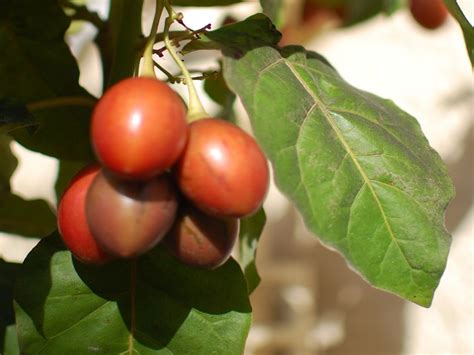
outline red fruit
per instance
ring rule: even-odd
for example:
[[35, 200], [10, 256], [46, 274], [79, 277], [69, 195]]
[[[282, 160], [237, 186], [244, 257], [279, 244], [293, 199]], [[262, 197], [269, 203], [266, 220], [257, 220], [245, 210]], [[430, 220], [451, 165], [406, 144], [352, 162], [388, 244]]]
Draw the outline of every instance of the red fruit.
[[155, 79], [139, 77], [126, 79], [118, 83], [109, 89], [98, 102], [93, 112], [91, 133], [93, 146], [99, 160], [112, 172], [124, 178], [133, 179], [146, 179], [158, 175], [175, 163], [185, 146], [187, 135], [187, 127], [185, 107], [177, 94], [166, 84]]
[[122, 258], [129, 258], [138, 256], [148, 251], [162, 239], [171, 227], [175, 219], [177, 204], [175, 189], [168, 175], [162, 175], [146, 181], [126, 181], [118, 179], [109, 173], [101, 170], [92, 183], [86, 198], [86, 215], [91, 230], [99, 245], [110, 254]]
[[258, 210], [262, 203], [267, 191], [269, 182], [269, 172], [267, 162], [263, 153], [254, 139], [239, 127], [225, 121], [217, 119], [203, 119], [191, 123], [189, 129], [189, 136], [187, 145], [176, 167], [176, 176], [180, 189], [188, 199], [200, 209], [211, 215], [238, 218], [252, 214]]
[[85, 208], [85, 201], [87, 192], [93, 180], [99, 171], [99, 167], [94, 165], [85, 168], [78, 173], [70, 183], [63, 195], [59, 203], [58, 210], [58, 228], [63, 240], [66, 245], [77, 259], [84, 263], [95, 264], [101, 264], [112, 258], [104, 252], [99, 246], [93, 237], [90, 230], [86, 219]]
[[188, 205], [180, 211], [175, 223], [163, 242], [172, 255], [182, 262], [188, 265], [201, 268], [212, 269], [216, 268], [221, 265], [229, 258], [238, 235], [239, 221], [233, 218], [221, 219], [207, 215], [193, 207]]
[[448, 15], [448, 11], [445, 5], [442, 0], [410, 0], [410, 10], [412, 15], [417, 22], [422, 26], [428, 29], [435, 29], [441, 26], [445, 21]]

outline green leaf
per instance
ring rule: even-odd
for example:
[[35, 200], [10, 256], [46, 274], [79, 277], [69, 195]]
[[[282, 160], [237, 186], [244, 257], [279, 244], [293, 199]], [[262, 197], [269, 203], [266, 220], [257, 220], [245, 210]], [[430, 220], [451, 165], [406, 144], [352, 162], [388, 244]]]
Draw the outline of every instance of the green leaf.
[[84, 162], [71, 161], [61, 160], [59, 163], [59, 168], [57, 178], [55, 184], [55, 189], [57, 200], [59, 201], [65, 190], [73, 178], [81, 169], [85, 167], [86, 163]]
[[474, 65], [474, 25], [473, 27], [465, 16], [460, 7], [455, 0], [444, 0], [445, 3], [449, 11], [459, 24], [461, 27], [464, 36], [469, 58], [473, 67]]
[[14, 282], [20, 266], [19, 264], [5, 262], [0, 258], [0, 353], [6, 353], [12, 349], [14, 344], [9, 325], [14, 324], [15, 321], [13, 309], [13, 290]]
[[201, 35], [201, 39], [191, 41], [182, 49], [183, 55], [195, 50], [212, 49], [219, 49], [228, 55], [237, 56], [242, 56], [245, 52], [254, 48], [265, 46], [274, 46], [281, 40], [281, 33], [277, 31], [275, 27], [269, 18], [263, 14], [256, 14], [249, 17], [243, 21], [227, 25], [213, 31], [207, 32]]
[[[0, 64], [0, 101], [13, 101], [25, 105], [34, 116], [39, 127], [34, 133], [25, 129], [15, 131], [14, 136], [21, 144], [32, 150], [56, 157], [72, 159], [89, 159], [92, 154], [89, 142], [89, 125], [92, 97], [78, 85], [79, 72], [76, 62], [64, 40], [64, 34], [69, 25], [69, 21], [56, 0], [5, 0], [0, 3], [0, 50], [2, 57]], [[10, 118], [10, 124], [24, 122], [26, 113], [22, 111]], [[0, 121], [0, 131], [3, 126]]]
[[429, 306], [445, 266], [451, 239], [444, 226], [444, 210], [454, 194], [452, 182], [440, 157], [429, 145], [416, 120], [396, 106], [393, 102], [354, 88], [342, 79], [338, 73], [315, 53], [305, 51], [303, 47], [291, 46], [280, 51], [270, 48], [260, 48], [250, 51], [242, 59], [224, 58], [224, 76], [230, 88], [240, 96], [249, 115], [257, 138], [272, 162], [279, 188], [295, 203], [305, 219], [306, 225], [328, 245], [340, 251], [351, 265], [374, 286], [397, 294], [420, 305]]
[[369, 1], [351, 0], [347, 0], [342, 5], [344, 17], [344, 25], [349, 26], [366, 20], [382, 12], [389, 15], [396, 11], [397, 9], [401, 8], [405, 1], [399, 0], [373, 0]]
[[235, 122], [235, 115], [234, 106], [236, 95], [231, 91], [229, 89], [223, 78], [222, 70], [216, 76], [206, 78], [204, 85], [204, 89], [211, 99], [215, 102], [219, 104], [222, 108], [216, 116], [231, 122]]
[[29, 128], [33, 134], [35, 128], [37, 128], [37, 124], [34, 118], [24, 105], [13, 100], [4, 98], [0, 98], [0, 134], [9, 132], [16, 129], [23, 128]]
[[17, 158], [12, 154], [10, 147], [11, 138], [9, 136], [0, 134], [0, 188], [0, 194], [10, 191], [10, 179], [18, 164]]
[[18, 343], [16, 330], [16, 326], [15, 325], [11, 325], [7, 327], [6, 326], [5, 336], [3, 342], [3, 346], [0, 346], [1, 353], [5, 355], [20, 355], [20, 353]]
[[263, 230], [266, 220], [266, 216], [262, 207], [254, 216], [241, 219], [240, 223], [239, 244], [239, 262], [244, 272], [247, 281], [248, 293], [251, 294], [256, 289], [260, 282], [260, 277], [257, 271], [255, 260], [256, 256], [258, 242]]
[[86, 354], [93, 352], [104, 354], [241, 354], [251, 322], [251, 312], [245, 280], [237, 263], [233, 259], [214, 271], [196, 270], [183, 265], [158, 248], [138, 259], [136, 263], [123, 261], [109, 264], [101, 267], [85, 266], [73, 260], [69, 251], [64, 250], [57, 234], [42, 240], [26, 259], [16, 284], [15, 295], [15, 308], [21, 352], [28, 354]]
[[172, 4], [176, 6], [189, 6], [198, 7], [219, 6], [225, 6], [234, 4], [242, 2], [242, 0], [172, 0]]
[[268, 16], [277, 27], [280, 28], [284, 25], [285, 21], [284, 12], [284, 6], [285, 0], [259, 0], [264, 14]]
[[56, 227], [56, 218], [47, 202], [43, 200], [25, 200], [20, 197], [10, 193], [0, 194], [0, 231], [31, 237], [42, 237], [50, 234]]

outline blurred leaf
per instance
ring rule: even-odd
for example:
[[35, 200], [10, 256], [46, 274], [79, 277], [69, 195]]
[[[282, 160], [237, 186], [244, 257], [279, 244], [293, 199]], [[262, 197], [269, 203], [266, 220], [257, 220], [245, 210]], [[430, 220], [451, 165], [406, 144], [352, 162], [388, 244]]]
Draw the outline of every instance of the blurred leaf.
[[212, 49], [219, 49], [229, 55], [236, 56], [242, 56], [245, 52], [254, 48], [265, 46], [274, 46], [281, 40], [281, 33], [277, 31], [270, 19], [263, 14], [256, 14], [249, 17], [243, 21], [227, 25], [213, 31], [207, 32], [201, 35], [201, 39], [191, 41], [182, 49], [183, 55], [195, 50]]
[[429, 306], [446, 264], [451, 239], [444, 226], [444, 212], [454, 193], [452, 182], [440, 157], [429, 145], [416, 120], [396, 106], [393, 102], [354, 88], [342, 79], [338, 73], [315, 53], [305, 51], [302, 47], [293, 46], [285, 48], [280, 52], [272, 48], [258, 48], [250, 51], [241, 59], [226, 57], [224, 61], [224, 76], [230, 88], [239, 95], [250, 117], [255, 134], [272, 163], [278, 187], [294, 201], [305, 220], [306, 225], [328, 245], [340, 251], [354, 268], [374, 286], [394, 293], [423, 306]]
[[[0, 3], [0, 50], [2, 57], [0, 64], [0, 102], [13, 101], [26, 106], [35, 117], [39, 128], [33, 133], [24, 129], [17, 130], [12, 134], [20, 143], [29, 149], [60, 158], [77, 159], [89, 159], [92, 155], [89, 142], [89, 120], [91, 109], [90, 104], [84, 105], [84, 102], [92, 102], [92, 97], [78, 85], [79, 72], [76, 62], [64, 40], [64, 34], [69, 25], [69, 21], [56, 0], [5, 0]], [[15, 123], [23, 123], [29, 116], [23, 109], [13, 115]], [[82, 100], [70, 100], [70, 98], [82, 98]], [[0, 122], [0, 129], [5, 125]], [[58, 100], [59, 96], [66, 99]], [[46, 103], [52, 103], [49, 107]], [[0, 109], [0, 115], [4, 115]]]
[[10, 178], [15, 170], [18, 164], [17, 158], [12, 154], [10, 147], [11, 138], [8, 136], [0, 133], [0, 191], [0, 195], [5, 192], [10, 192]]
[[3, 261], [5, 260], [0, 259], [0, 353], [5, 354], [13, 348], [11, 336], [11, 331], [8, 326], [15, 323], [13, 307], [13, 290], [14, 282], [19, 270], [20, 264], [10, 263]]
[[404, 4], [403, 0], [373, 0], [369, 1], [351, 0], [345, 0], [345, 3], [341, 5], [344, 16], [344, 25], [349, 26], [366, 20], [380, 13], [384, 13], [390, 15], [398, 9]]
[[256, 255], [258, 242], [266, 222], [266, 216], [262, 207], [254, 216], [241, 219], [240, 223], [239, 246], [239, 262], [244, 272], [247, 281], [248, 293], [251, 294], [257, 287], [261, 280], [256, 268]]
[[28, 127], [32, 133], [37, 126], [34, 118], [24, 105], [13, 100], [5, 98], [0, 98], [0, 134], [9, 132], [16, 129]]
[[69, 184], [72, 179], [87, 163], [83, 162], [71, 161], [61, 160], [59, 163], [59, 167], [58, 174], [55, 185], [55, 189], [57, 200], [59, 201], [64, 191]]
[[281, 28], [285, 21], [283, 10], [284, 10], [284, 4], [285, 0], [259, 0], [264, 14], [269, 17], [276, 26], [276, 27]]
[[10, 193], [4, 193], [0, 195], [0, 231], [31, 237], [42, 237], [51, 233], [56, 227], [56, 218], [47, 202], [43, 200], [25, 200], [20, 197]]
[[11, 325], [7, 327], [6, 326], [5, 336], [3, 342], [3, 346], [4, 347], [0, 346], [1, 353], [5, 355], [20, 355], [16, 329], [16, 325]]
[[120, 261], [100, 267], [87, 266], [72, 260], [71, 253], [63, 249], [59, 236], [55, 232], [53, 236], [43, 239], [27, 258], [17, 281], [15, 291], [15, 307], [21, 353], [34, 354], [41, 352], [47, 354], [83, 354], [93, 352], [104, 354], [134, 353], [139, 354], [242, 354], [251, 319], [251, 311], [244, 277], [238, 265], [233, 259], [215, 271], [204, 271], [186, 267], [158, 248], [143, 256], [134, 262]]
[[192, 6], [197, 7], [220, 6], [224, 6], [239, 3], [243, 1], [241, 0], [173, 0], [171, 5], [178, 6]]
[[223, 78], [221, 70], [216, 76], [206, 78], [204, 85], [204, 89], [211, 99], [215, 102], [222, 106], [221, 110], [216, 116], [231, 122], [235, 122], [235, 117], [234, 106], [236, 95], [231, 91], [229, 89]]
[[474, 65], [474, 28], [469, 21], [465, 16], [460, 7], [455, 0], [444, 0], [445, 3], [449, 11], [459, 24], [461, 27], [464, 36], [469, 58], [473, 67]]

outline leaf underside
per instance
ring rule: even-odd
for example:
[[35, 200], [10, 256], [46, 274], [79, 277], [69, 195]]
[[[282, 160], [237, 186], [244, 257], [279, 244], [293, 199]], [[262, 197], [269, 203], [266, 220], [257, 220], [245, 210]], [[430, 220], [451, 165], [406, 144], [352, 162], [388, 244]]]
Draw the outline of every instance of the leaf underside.
[[279, 188], [296, 204], [307, 225], [327, 245], [341, 252], [353, 267], [374, 286], [394, 293], [423, 306], [429, 306], [446, 264], [450, 239], [443, 222], [445, 208], [454, 195], [452, 183], [439, 156], [429, 145], [416, 120], [389, 101], [352, 87], [318, 54], [305, 51], [302, 47], [292, 46], [281, 50], [265, 47], [250, 50], [240, 59], [226, 57], [224, 61], [224, 74], [229, 87], [239, 95], [250, 117], [255, 134], [272, 163]]
[[86, 266], [75, 261], [61, 243], [58, 234], [43, 239], [28, 256], [21, 270], [15, 289], [15, 308], [21, 353], [32, 354], [42, 353], [81, 354], [97, 353], [111, 354], [241, 354], [250, 325], [251, 313], [245, 280], [237, 263], [232, 259], [216, 271], [206, 271], [191, 269], [177, 262], [160, 249], [156, 249], [133, 262], [116, 262], [103, 266]]

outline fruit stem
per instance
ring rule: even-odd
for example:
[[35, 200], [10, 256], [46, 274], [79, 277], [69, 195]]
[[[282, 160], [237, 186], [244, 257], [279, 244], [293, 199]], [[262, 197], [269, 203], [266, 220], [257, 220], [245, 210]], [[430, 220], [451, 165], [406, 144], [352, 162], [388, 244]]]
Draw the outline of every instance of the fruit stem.
[[158, 25], [163, 11], [163, 4], [161, 0], [156, 0], [155, 14], [154, 17], [149, 36], [148, 36], [145, 49], [143, 55], [144, 60], [142, 68], [140, 72], [140, 76], [147, 77], [151, 77], [156, 79], [156, 75], [154, 70], [153, 53], [153, 46], [155, 43]]
[[205, 110], [202, 104], [190, 74], [188, 70], [182, 61], [178, 56], [170, 40], [169, 34], [172, 23], [177, 19], [182, 17], [182, 14], [176, 14], [171, 7], [168, 0], [161, 0], [163, 3], [168, 13], [168, 17], [166, 18], [164, 32], [164, 37], [163, 39], [166, 47], [169, 53], [180, 69], [184, 77], [184, 83], [187, 84], [189, 97], [187, 119], [190, 122], [204, 118], [209, 117], [209, 114]]

